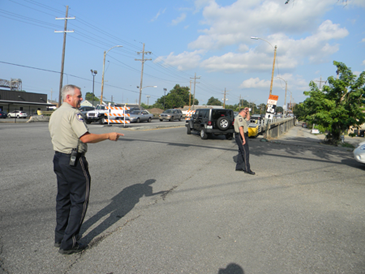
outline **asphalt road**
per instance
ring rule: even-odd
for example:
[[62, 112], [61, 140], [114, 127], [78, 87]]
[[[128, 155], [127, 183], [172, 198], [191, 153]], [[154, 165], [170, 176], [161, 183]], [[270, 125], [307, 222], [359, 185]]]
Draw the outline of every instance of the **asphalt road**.
[[354, 160], [350, 149], [322, 145], [303, 128], [295, 127], [278, 141], [262, 142], [262, 138], [250, 139], [251, 165], [257, 175], [253, 176], [234, 171], [237, 149], [234, 142], [218, 137], [202, 141], [197, 134], [187, 135], [185, 127], [159, 128], [151, 123], [144, 128], [106, 127], [92, 124], [89, 129], [94, 133], [117, 131], [126, 135], [118, 141], [91, 144], [87, 154], [92, 180], [90, 204], [83, 227], [83, 242], [90, 245], [82, 254], [62, 255], [53, 246], [53, 234], [55, 223], [55, 205], [56, 183], [52, 165], [53, 152], [46, 123], [18, 124], [0, 124], [0, 273], [221, 273], [365, 273], [364, 229], [365, 187], [364, 177], [365, 167]]

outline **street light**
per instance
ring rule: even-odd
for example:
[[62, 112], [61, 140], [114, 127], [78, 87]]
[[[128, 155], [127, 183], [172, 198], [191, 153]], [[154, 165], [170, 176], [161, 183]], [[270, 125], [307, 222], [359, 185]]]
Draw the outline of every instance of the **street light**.
[[[149, 87], [157, 88], [157, 86], [146, 86], [141, 88], [140, 87], [141, 86], [137, 86], [137, 88], [140, 88], [140, 97], [141, 98], [142, 93], [142, 89]], [[141, 110], [140, 101], [139, 103], [139, 107]]]
[[[270, 96], [272, 93], [273, 79], [274, 73], [274, 69], [275, 65], [276, 53], [277, 47], [275, 44], [274, 51], [274, 58], [273, 63], [272, 74], [271, 79], [270, 92]], [[258, 40], [262, 40], [266, 42], [272, 46], [273, 47], [271, 43], [264, 39], [257, 37], [251, 37], [251, 39]]]
[[114, 46], [107, 51], [104, 51], [104, 56], [103, 67], [102, 78], [101, 93], [100, 104], [104, 103], [103, 102], [103, 97], [104, 81], [105, 66], [105, 62], [106, 54], [112, 49], [118, 47], [124, 47], [120, 45], [116, 45], [118, 46]]
[[94, 107], [94, 99], [95, 95], [94, 94], [94, 82], [95, 76], [97, 73], [97, 71], [95, 70], [91, 70], [93, 69], [90, 70], [93, 77], [93, 97], [92, 104]]
[[287, 81], [282, 78], [278, 76], [276, 77], [284, 81], [286, 85], [285, 86], [285, 95], [284, 102], [285, 110], [284, 117], [286, 117], [287, 111], [286, 99], [287, 95]]

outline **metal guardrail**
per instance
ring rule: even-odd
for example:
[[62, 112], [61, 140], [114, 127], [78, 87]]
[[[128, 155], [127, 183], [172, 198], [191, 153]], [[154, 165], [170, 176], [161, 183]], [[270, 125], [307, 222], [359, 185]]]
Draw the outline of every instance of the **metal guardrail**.
[[281, 135], [288, 131], [289, 131], [290, 128], [294, 127], [296, 123], [296, 119], [292, 117], [289, 118], [275, 119], [271, 121], [267, 121], [264, 125], [263, 127], [264, 137], [269, 139], [272, 138], [277, 138]]

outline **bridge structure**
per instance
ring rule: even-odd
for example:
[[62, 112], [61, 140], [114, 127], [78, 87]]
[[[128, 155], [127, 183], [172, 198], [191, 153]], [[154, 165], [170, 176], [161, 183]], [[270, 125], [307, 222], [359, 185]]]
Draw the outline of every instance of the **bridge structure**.
[[7, 88], [13, 91], [21, 91], [22, 89], [22, 80], [20, 79], [12, 79], [10, 80], [0, 79], [0, 88]]

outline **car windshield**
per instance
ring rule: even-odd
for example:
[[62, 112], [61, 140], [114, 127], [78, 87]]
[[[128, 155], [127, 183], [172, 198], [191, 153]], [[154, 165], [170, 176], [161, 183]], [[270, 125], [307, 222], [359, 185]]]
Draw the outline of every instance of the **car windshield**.
[[172, 110], [168, 109], [169, 110], [165, 110], [164, 113], [172, 113]]
[[140, 114], [140, 111], [134, 110], [135, 111], [131, 111], [130, 114]]

